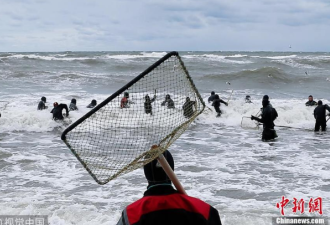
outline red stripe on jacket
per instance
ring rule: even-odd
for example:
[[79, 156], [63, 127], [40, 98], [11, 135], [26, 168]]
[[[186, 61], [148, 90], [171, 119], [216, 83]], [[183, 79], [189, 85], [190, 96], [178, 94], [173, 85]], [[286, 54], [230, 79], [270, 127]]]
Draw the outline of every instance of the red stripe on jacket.
[[147, 196], [133, 203], [126, 208], [128, 219], [130, 224], [133, 224], [139, 221], [141, 216], [151, 212], [163, 210], [174, 209], [183, 209], [189, 212], [197, 213], [202, 215], [208, 221], [210, 210], [210, 206], [206, 203], [196, 198], [181, 194], [177, 193], [173, 194], [161, 196]]

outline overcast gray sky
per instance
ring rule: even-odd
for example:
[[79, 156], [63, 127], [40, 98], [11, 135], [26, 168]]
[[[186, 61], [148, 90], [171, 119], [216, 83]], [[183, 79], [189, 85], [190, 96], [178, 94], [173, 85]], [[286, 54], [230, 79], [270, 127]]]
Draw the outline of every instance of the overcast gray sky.
[[114, 51], [165, 51], [176, 50], [225, 51], [229, 50], [238, 51], [330, 51], [330, 0], [162, 0], [59, 0], [0, 0], [0, 51]]

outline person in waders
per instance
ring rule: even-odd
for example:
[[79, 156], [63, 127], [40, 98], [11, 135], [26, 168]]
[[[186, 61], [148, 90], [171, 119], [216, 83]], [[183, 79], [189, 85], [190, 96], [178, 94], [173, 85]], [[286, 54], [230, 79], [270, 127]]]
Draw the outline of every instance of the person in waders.
[[277, 137], [278, 137], [274, 127], [275, 126], [274, 121], [278, 116], [276, 109], [271, 106], [268, 95], [265, 95], [263, 98], [262, 102], [263, 108], [261, 108], [261, 118], [256, 117], [252, 115], [251, 116], [251, 120], [255, 120], [263, 124], [262, 140], [265, 141], [269, 140], [274, 139]]

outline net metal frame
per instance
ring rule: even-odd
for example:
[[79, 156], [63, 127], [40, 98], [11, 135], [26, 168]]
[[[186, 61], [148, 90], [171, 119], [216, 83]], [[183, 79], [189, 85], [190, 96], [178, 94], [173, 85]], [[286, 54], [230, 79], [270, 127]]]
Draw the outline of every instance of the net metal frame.
[[[178, 52], [170, 52], [94, 108], [67, 128], [62, 134], [61, 138], [75, 156], [98, 184], [105, 184], [119, 176], [141, 167], [155, 159], [169, 147], [188, 127], [205, 108], [205, 104], [200, 94], [194, 84]], [[170, 109], [168, 100], [163, 107], [165, 97], [169, 94], [176, 107]], [[126, 107], [120, 108], [125, 91], [129, 93]], [[151, 101], [156, 96], [155, 100], [151, 102], [147, 101], [146, 94]], [[151, 109], [151, 113], [145, 113]]]

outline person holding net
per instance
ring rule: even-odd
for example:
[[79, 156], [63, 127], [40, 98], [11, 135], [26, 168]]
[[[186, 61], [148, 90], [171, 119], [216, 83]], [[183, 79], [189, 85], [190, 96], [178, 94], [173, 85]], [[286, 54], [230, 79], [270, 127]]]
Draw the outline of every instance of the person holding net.
[[[174, 161], [167, 149], [179, 138], [194, 120], [205, 108], [205, 104], [181, 59], [177, 52], [170, 52], [163, 57], [106, 99], [85, 115], [69, 126], [62, 134], [61, 138], [75, 156], [97, 183], [103, 185], [120, 176], [136, 169], [143, 167], [148, 181], [148, 189], [143, 198], [124, 209], [123, 216], [117, 224], [221, 224], [218, 212], [212, 207], [200, 200], [188, 196], [173, 171], [174, 167]], [[162, 93], [169, 93], [179, 99], [188, 96], [194, 96], [194, 110], [187, 109], [189, 120], [182, 115], [182, 110], [168, 110], [168, 108], [175, 108], [174, 103], [169, 94], [167, 94], [165, 100], [162, 105], [168, 107], [150, 107], [152, 99], [146, 98], [146, 94], [158, 90]], [[129, 105], [127, 89], [128, 90], [146, 101], [137, 101], [136, 106], [126, 110], [118, 110], [119, 101], [122, 109]], [[141, 114], [143, 107], [148, 114], [153, 112], [156, 116], [147, 118]], [[165, 210], [155, 204], [163, 202], [169, 210]], [[176, 191], [172, 188], [171, 183], [176, 187]], [[186, 102], [191, 102], [189, 98]], [[170, 164], [166, 160], [165, 155]]]
[[275, 126], [274, 122], [275, 120], [278, 116], [278, 114], [275, 108], [274, 109], [270, 103], [268, 94], [263, 96], [262, 104], [263, 108], [261, 110], [261, 118], [251, 115], [251, 120], [255, 120], [258, 122], [263, 124], [262, 140], [265, 141], [271, 140], [277, 138], [278, 136], [274, 128]]
[[150, 95], [146, 95], [145, 97], [145, 101], [144, 105], [145, 113], [148, 114], [153, 115], [152, 112], [152, 104], [155, 100], [156, 99], [156, 95], [154, 95], [154, 96], [151, 100], [149, 96]]
[[[157, 160], [154, 160], [144, 166], [144, 172], [146, 180], [148, 181], [148, 185], [143, 197], [135, 202], [129, 205], [123, 210], [122, 215], [117, 224], [118, 225], [131, 225], [135, 224], [144, 225], [154, 224], [161, 225], [180, 225], [184, 224], [195, 225], [205, 225], [209, 224], [216, 225], [221, 225], [221, 222], [219, 214], [217, 210], [208, 204], [199, 199], [180, 193], [172, 187], [172, 183]], [[170, 152], [166, 150], [163, 155], [172, 169], [174, 171], [174, 160]]]

